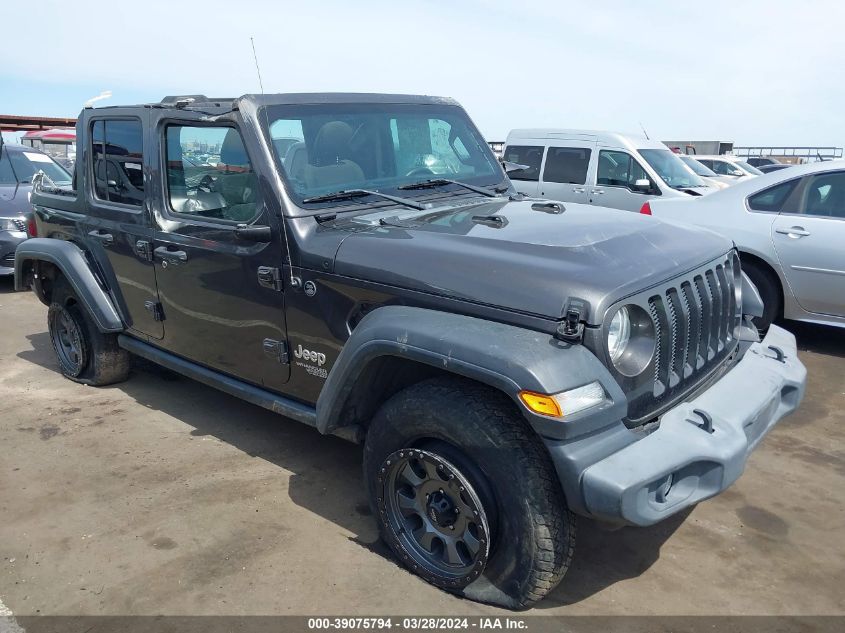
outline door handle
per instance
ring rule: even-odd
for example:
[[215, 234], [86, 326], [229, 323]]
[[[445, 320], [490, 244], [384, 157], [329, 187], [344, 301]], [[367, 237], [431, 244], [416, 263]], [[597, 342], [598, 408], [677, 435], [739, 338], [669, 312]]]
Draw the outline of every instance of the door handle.
[[798, 226], [794, 226], [789, 228], [776, 228], [775, 231], [780, 234], [786, 235], [794, 239], [810, 235], [810, 232], [806, 231], [803, 227]]
[[605, 192], [604, 190], [598, 189], [594, 189], [590, 192], [593, 194], [604, 194]]
[[170, 262], [185, 262], [188, 258], [186, 252], [181, 250], [171, 250], [167, 247], [161, 246], [154, 249], [155, 256]]
[[104, 232], [100, 230], [93, 230], [88, 233], [88, 236], [101, 242], [105, 245], [111, 244], [114, 240], [113, 235], [109, 233]]
[[585, 188], [581, 187], [576, 187], [571, 190], [575, 193], [583, 193], [585, 192]]

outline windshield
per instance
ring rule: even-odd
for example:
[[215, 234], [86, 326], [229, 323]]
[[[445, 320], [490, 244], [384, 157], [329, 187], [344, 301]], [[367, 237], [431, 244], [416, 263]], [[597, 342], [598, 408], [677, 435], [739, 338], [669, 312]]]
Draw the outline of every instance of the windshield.
[[680, 189], [700, 187], [706, 187], [705, 183], [682, 162], [677, 155], [668, 149], [640, 149], [639, 152], [642, 156], [666, 184], [673, 188]]
[[[434, 104], [318, 104], [274, 106], [267, 107], [269, 133], [278, 163], [287, 182], [289, 192], [296, 202], [307, 208], [316, 205], [344, 203], [340, 200], [303, 201], [343, 190], [364, 189], [408, 197], [421, 197], [432, 194], [428, 188], [411, 191], [405, 186], [432, 179], [446, 179], [482, 186], [496, 185], [504, 181], [504, 175], [489, 147], [460, 107]], [[453, 184], [443, 184], [456, 192], [468, 190]]]
[[0, 184], [7, 184], [29, 183], [38, 171], [42, 171], [57, 185], [68, 185], [72, 182], [71, 175], [48, 156], [37, 151], [10, 151], [4, 147], [0, 161]]
[[757, 175], [761, 175], [765, 172], [760, 171], [760, 170], [744, 161], [734, 161], [734, 163], [744, 170], [750, 174]]
[[678, 158], [694, 172], [699, 176], [710, 177], [719, 176], [715, 172], [704, 165], [689, 155], [678, 155]]

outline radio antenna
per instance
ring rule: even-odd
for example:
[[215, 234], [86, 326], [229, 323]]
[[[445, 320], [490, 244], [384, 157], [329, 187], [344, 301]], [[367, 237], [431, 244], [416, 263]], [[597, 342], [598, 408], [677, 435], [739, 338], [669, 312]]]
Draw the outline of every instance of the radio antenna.
[[[295, 289], [300, 287], [301, 283], [301, 279], [294, 275], [293, 262], [291, 255], [290, 244], [288, 236], [286, 217], [283, 208], [280, 219], [282, 227], [283, 238], [285, 243], [285, 249], [290, 270], [290, 281], [291, 287]], [[250, 40], [254, 58], [260, 88], [262, 96], [265, 95], [256, 51], [254, 43], [254, 38], [250, 35]], [[269, 116], [267, 112], [267, 106], [263, 104], [262, 108], [264, 111], [267, 134], [270, 134], [270, 127]], [[259, 137], [261, 136], [259, 124]], [[272, 160], [272, 152], [271, 154], [271, 162]]]
[[253, 54], [257, 72], [260, 87], [262, 95], [264, 94], [263, 84], [256, 52], [254, 44], [254, 40], [252, 36], [250, 38]]
[[645, 128], [641, 122], [639, 122], [639, 124], [643, 133], [645, 137], [645, 138], [650, 140], [650, 138]]

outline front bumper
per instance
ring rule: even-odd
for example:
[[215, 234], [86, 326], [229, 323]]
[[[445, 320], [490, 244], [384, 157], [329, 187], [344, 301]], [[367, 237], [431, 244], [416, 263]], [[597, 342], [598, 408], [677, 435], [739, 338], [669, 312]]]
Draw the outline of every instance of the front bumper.
[[[652, 524], [727, 489], [742, 474], [748, 457], [769, 430], [782, 418], [796, 409], [803, 396], [806, 380], [806, 370], [798, 358], [794, 335], [773, 325], [762, 342], [752, 344], [738, 364], [707, 390], [664, 414], [657, 429], [587, 467], [580, 478], [583, 507], [588, 515], [611, 522], [643, 526]], [[708, 430], [707, 418], [713, 423]]]
[[18, 245], [27, 239], [27, 233], [18, 231], [0, 231], [0, 276], [10, 275], [14, 275], [14, 254]]

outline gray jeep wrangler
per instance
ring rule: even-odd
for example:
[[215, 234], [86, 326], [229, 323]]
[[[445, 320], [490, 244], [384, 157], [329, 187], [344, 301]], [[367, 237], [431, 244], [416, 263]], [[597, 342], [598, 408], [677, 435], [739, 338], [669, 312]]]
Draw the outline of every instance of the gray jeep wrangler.
[[806, 377], [792, 335], [773, 326], [762, 342], [750, 321], [762, 307], [730, 240], [705, 230], [674, 226], [651, 216], [521, 197], [462, 108], [452, 100], [417, 96], [341, 94], [287, 94], [218, 99], [195, 95], [139, 106], [84, 109], [77, 126], [79, 157], [72, 187], [60, 187], [42, 176], [32, 196], [38, 236], [17, 248], [15, 267], [17, 287], [31, 287], [48, 308], [48, 326], [61, 371], [71, 380], [96, 386], [125, 380], [134, 354], [318, 429], [363, 443], [365, 484], [382, 535], [402, 565], [439, 587], [469, 598], [516, 609], [535, 603], [559, 583], [573, 556], [576, 514], [618, 525], [648, 526], [722, 491], [739, 477], [750, 453], [769, 430], [801, 401]]

